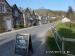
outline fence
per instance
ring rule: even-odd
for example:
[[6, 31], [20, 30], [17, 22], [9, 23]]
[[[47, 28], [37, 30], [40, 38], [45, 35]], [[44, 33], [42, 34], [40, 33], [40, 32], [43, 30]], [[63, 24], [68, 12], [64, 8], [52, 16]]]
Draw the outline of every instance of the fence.
[[[51, 30], [52, 34], [53, 32], [53, 36], [54, 38], [56, 43], [59, 50], [60, 51], [64, 54], [65, 53], [64, 48], [64, 41], [66, 41], [75, 42], [75, 39], [67, 38], [61, 37], [58, 33], [55, 27], [52, 27]], [[70, 54], [66, 53], [68, 56], [75, 56], [75, 55]]]
[[50, 29], [53, 30], [51, 32], [53, 33], [53, 37], [54, 37], [56, 43], [59, 50], [60, 51], [62, 51], [62, 47], [61, 43], [62, 45], [62, 40], [60, 36], [57, 32], [55, 28], [54, 27]]

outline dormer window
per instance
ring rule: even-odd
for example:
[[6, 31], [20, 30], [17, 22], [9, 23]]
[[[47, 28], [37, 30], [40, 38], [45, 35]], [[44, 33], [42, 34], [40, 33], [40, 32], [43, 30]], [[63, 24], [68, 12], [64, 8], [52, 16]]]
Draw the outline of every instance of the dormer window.
[[4, 5], [0, 5], [0, 13], [6, 13], [6, 7], [5, 9]]
[[4, 7], [2, 6], [0, 6], [0, 13], [3, 13], [4, 9]]

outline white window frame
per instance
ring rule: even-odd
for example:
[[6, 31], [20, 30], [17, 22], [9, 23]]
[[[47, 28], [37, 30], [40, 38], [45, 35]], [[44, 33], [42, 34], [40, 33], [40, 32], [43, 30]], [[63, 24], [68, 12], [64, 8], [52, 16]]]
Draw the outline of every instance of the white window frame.
[[1, 5], [0, 8], [0, 13], [3, 13], [4, 11], [4, 6]]
[[2, 6], [0, 6], [0, 12], [2, 12]]

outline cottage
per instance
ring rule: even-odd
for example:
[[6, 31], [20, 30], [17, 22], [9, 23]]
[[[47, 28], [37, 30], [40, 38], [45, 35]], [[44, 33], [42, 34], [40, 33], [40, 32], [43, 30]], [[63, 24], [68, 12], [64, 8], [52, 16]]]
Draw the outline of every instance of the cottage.
[[11, 7], [6, 0], [0, 0], [0, 32], [8, 31], [12, 30], [13, 26], [12, 21], [13, 20], [12, 15], [12, 8]]
[[39, 17], [37, 13], [35, 13], [35, 11], [28, 8], [27, 8], [23, 10], [23, 14], [24, 22], [24, 26], [34, 26], [39, 25]]
[[41, 23], [44, 24], [48, 23], [48, 16], [46, 15], [42, 15], [41, 18]]
[[71, 20], [69, 18], [65, 17], [60, 21], [63, 23], [70, 22]]
[[25, 27], [30, 26], [32, 25], [32, 21], [33, 19], [31, 15], [31, 12], [29, 8], [25, 8], [27, 9], [23, 10], [23, 12], [24, 24]]
[[43, 24], [41, 22], [41, 17], [42, 16], [38, 15], [39, 23], [39, 25]]
[[39, 19], [38, 14], [34, 12], [34, 9], [32, 14], [33, 22], [33, 26], [35, 26], [39, 24]]
[[24, 26], [23, 15], [21, 11], [20, 11], [16, 5], [17, 4], [13, 5], [12, 10], [13, 15], [12, 13], [13, 17], [13, 24], [14, 28], [21, 27], [23, 27]]

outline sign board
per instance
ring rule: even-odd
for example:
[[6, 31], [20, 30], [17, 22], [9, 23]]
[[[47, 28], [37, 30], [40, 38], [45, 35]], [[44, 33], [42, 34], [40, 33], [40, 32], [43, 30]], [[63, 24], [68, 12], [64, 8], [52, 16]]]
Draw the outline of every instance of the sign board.
[[28, 51], [29, 43], [29, 34], [18, 34], [16, 35], [15, 48], [15, 54], [22, 55], [27, 55]]

